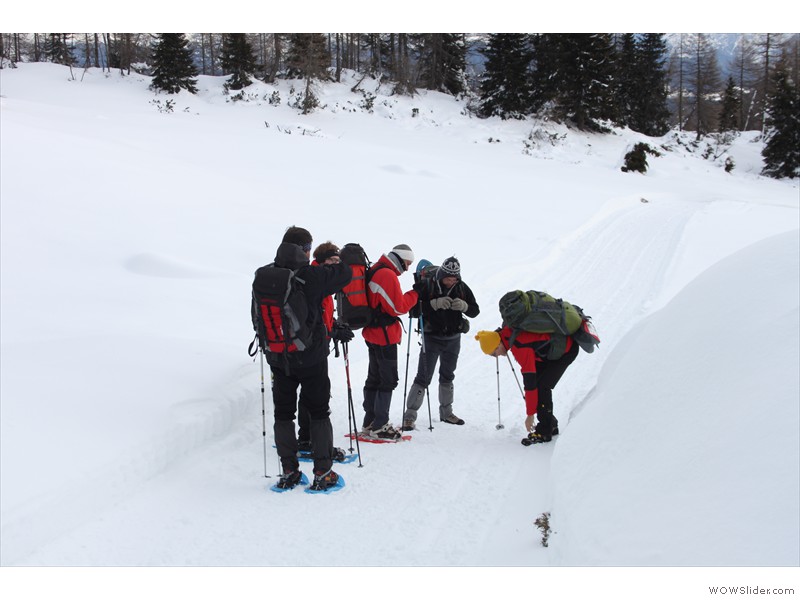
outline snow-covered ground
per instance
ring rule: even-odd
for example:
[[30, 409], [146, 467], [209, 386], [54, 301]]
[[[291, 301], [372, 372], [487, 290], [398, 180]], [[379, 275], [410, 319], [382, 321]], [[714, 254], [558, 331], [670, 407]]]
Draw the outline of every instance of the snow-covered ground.
[[[0, 334], [0, 478], [0, 565], [11, 566], [533, 567], [537, 569], [415, 570], [360, 569], [329, 592], [343, 595], [363, 580], [393, 596], [426, 587], [584, 595], [603, 587], [624, 598], [706, 598], [711, 586], [787, 587], [800, 565], [800, 264], [799, 182], [760, 178], [760, 143], [747, 133], [713, 161], [688, 145], [693, 137], [650, 139], [626, 130], [603, 136], [578, 133], [551, 123], [471, 119], [462, 102], [436, 92], [398, 98], [368, 79], [359, 87], [376, 98], [369, 112], [352, 79], [317, 89], [324, 107], [305, 117], [289, 106], [292, 82], [253, 85], [235, 102], [222, 91], [223, 78], [199, 77], [199, 95], [154, 95], [145, 76], [72, 70], [49, 63], [0, 70]], [[542, 289], [585, 307], [603, 339], [596, 354], [581, 354], [553, 394], [562, 435], [546, 446], [522, 447], [524, 407], [508, 364], [486, 357], [469, 334], [464, 337], [456, 382], [456, 412], [467, 424], [420, 426], [410, 443], [362, 447], [362, 462], [339, 467], [348, 487], [330, 496], [267, 492], [278, 471], [267, 395], [267, 458], [265, 463], [259, 363], [248, 358], [250, 285], [255, 268], [270, 261], [286, 226], [308, 227], [317, 241], [360, 242], [373, 260], [399, 242], [435, 263], [455, 253], [482, 309], [471, 330], [498, 327], [497, 300], [510, 289]], [[347, 447], [347, 391], [343, 360], [330, 355], [334, 433]], [[624, 153], [638, 140], [663, 149], [645, 175], [620, 172]], [[287, 577], [330, 589], [331, 569], [314, 570], [307, 576], [291, 570], [256, 571], [261, 585], [288, 586]], [[399, 422], [407, 354], [412, 379], [420, 346], [414, 332], [401, 346], [401, 383], [394, 395], [392, 419]], [[358, 418], [367, 351], [359, 337], [350, 345], [351, 380]], [[45, 585], [32, 569], [3, 569], [35, 585]], [[549, 547], [533, 521], [550, 512]], [[585, 569], [595, 567], [737, 567], [732, 569]], [[193, 582], [214, 590], [200, 570], [191, 570]], [[730, 175], [721, 167], [729, 154], [737, 165]], [[237, 569], [234, 587], [254, 575]]]

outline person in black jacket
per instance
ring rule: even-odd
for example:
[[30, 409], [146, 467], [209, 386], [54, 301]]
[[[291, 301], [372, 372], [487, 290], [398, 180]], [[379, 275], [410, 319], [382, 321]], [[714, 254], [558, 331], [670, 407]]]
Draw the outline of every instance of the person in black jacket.
[[410, 311], [411, 317], [420, 317], [423, 337], [417, 373], [408, 395], [406, 412], [403, 417], [403, 431], [414, 430], [418, 411], [422, 404], [424, 395], [433, 377], [437, 362], [439, 360], [439, 417], [442, 422], [463, 426], [464, 421], [453, 413], [455, 371], [460, 350], [461, 335], [469, 330], [469, 323], [463, 316], [474, 318], [479, 314], [480, 310], [472, 291], [461, 279], [460, 264], [457, 258], [451, 257], [443, 262], [427, 285], [414, 285], [419, 294], [419, 303]]
[[264, 290], [268, 270], [273, 266], [294, 270], [296, 278], [302, 281], [301, 289], [307, 303], [308, 315], [306, 323], [312, 334], [311, 342], [305, 349], [285, 352], [265, 352], [267, 362], [271, 368], [274, 409], [274, 433], [276, 446], [283, 472], [277, 487], [282, 488], [294, 488], [302, 479], [297, 456], [298, 446], [295, 430], [295, 418], [298, 401], [298, 386], [302, 391], [305, 406], [310, 414], [310, 429], [314, 458], [314, 489], [325, 489], [336, 485], [339, 476], [332, 470], [333, 434], [329, 414], [330, 384], [327, 361], [329, 351], [328, 334], [322, 316], [323, 299], [337, 292], [350, 282], [352, 276], [350, 268], [343, 263], [314, 266], [309, 265], [313, 237], [306, 229], [293, 226], [287, 230], [277, 251], [274, 263], [257, 269], [253, 285], [254, 297]]

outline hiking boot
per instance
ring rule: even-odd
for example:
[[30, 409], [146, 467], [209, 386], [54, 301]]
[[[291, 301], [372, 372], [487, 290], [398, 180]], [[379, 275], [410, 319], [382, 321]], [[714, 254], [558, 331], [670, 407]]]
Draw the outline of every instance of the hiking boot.
[[415, 421], [411, 420], [404, 420], [403, 422], [402, 431], [411, 431], [415, 430]]
[[346, 457], [345, 451], [342, 448], [334, 447], [331, 456], [332, 461], [341, 463], [345, 461]]
[[443, 422], [456, 425], [461, 425], [465, 424], [465, 420], [461, 419], [454, 414], [452, 414], [447, 417], [440, 420]]
[[282, 489], [292, 489], [301, 483], [302, 476], [302, 472], [298, 470], [282, 474], [280, 477], [279, 481], [276, 485], [277, 488]]
[[362, 427], [361, 434], [365, 436], [369, 436], [372, 430], [372, 424], [370, 423], [369, 425], [365, 425]]
[[401, 434], [396, 430], [394, 428], [390, 423], [386, 423], [385, 425], [376, 430], [371, 430], [368, 435], [373, 438], [379, 439], [392, 440], [398, 440], [401, 438]]
[[542, 434], [536, 432], [532, 432], [528, 434], [527, 440], [530, 444], [534, 444], [550, 442], [553, 438], [550, 436], [545, 436]]
[[315, 470], [314, 473], [314, 480], [309, 488], [316, 491], [326, 490], [337, 485], [339, 478], [338, 474], [330, 469], [326, 472], [322, 472]]
[[553, 430], [552, 435], [554, 436], [559, 435], [559, 429], [557, 425]]
[[313, 450], [311, 440], [298, 440], [298, 452], [310, 452]]

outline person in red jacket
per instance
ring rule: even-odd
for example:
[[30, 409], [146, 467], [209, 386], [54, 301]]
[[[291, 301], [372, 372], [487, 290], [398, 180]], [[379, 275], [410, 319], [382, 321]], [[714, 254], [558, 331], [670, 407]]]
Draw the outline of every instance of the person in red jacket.
[[[348, 343], [354, 336], [350, 328], [337, 322], [334, 316], [334, 302], [333, 295], [324, 296], [321, 304], [322, 312], [322, 320], [329, 339]], [[307, 406], [308, 402], [307, 396], [301, 387], [298, 406], [298, 451], [308, 453], [312, 451], [310, 428], [310, 418]], [[327, 241], [317, 246], [313, 253], [313, 259], [310, 266], [332, 265], [340, 263], [339, 248], [334, 243]], [[332, 456], [333, 462], [343, 462], [346, 456], [343, 449], [334, 446]]]
[[402, 328], [399, 317], [409, 311], [418, 301], [417, 292], [413, 290], [403, 293], [399, 281], [399, 276], [409, 269], [414, 260], [414, 253], [408, 245], [400, 244], [382, 256], [370, 269], [367, 293], [369, 305], [379, 313], [373, 324], [363, 328], [362, 333], [367, 345], [369, 358], [368, 373], [364, 386], [364, 398], [363, 407], [365, 411], [362, 434], [375, 438], [391, 440], [399, 439], [401, 435], [388, 420], [392, 394], [398, 383], [398, 349], [402, 336]]
[[[479, 331], [475, 337], [484, 353], [493, 356], [506, 356], [509, 349], [520, 366], [523, 380], [526, 411], [525, 427], [532, 443], [550, 442], [553, 436], [558, 434], [558, 420], [553, 414], [553, 404], [552, 391], [568, 367], [575, 359], [578, 353], [579, 347], [572, 337], [567, 337], [566, 352], [558, 360], [549, 360], [545, 358], [550, 340], [550, 334], [519, 331], [511, 344], [513, 330], [507, 326], [494, 331]], [[535, 416], [538, 421], [534, 427]]]

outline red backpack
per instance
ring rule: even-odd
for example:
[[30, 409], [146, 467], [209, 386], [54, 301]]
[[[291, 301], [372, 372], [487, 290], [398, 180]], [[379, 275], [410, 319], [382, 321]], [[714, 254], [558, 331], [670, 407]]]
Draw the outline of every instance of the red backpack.
[[341, 261], [349, 266], [352, 272], [352, 281], [337, 294], [337, 301], [339, 321], [346, 324], [353, 330], [377, 326], [384, 327], [399, 319], [369, 306], [369, 281], [376, 271], [387, 266], [381, 263], [373, 270], [371, 264], [363, 248], [358, 243], [347, 243], [339, 252]]

